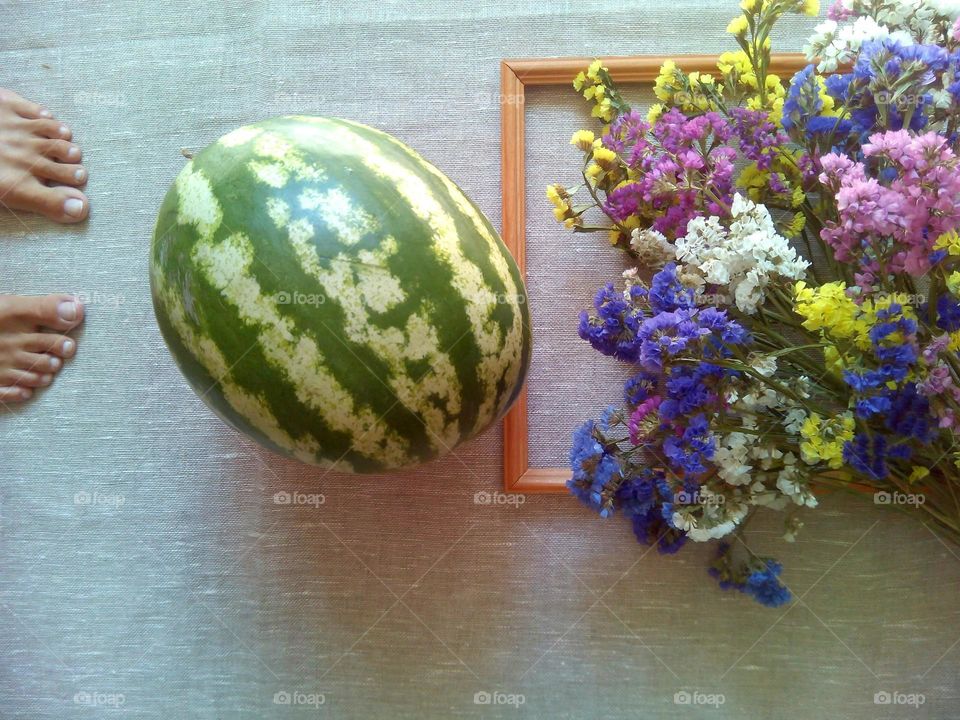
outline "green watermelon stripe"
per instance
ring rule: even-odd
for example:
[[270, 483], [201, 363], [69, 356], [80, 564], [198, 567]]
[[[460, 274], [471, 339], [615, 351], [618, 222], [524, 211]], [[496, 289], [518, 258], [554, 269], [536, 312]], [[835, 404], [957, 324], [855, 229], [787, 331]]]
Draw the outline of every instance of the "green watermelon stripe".
[[[200, 153], [184, 170], [165, 200], [155, 230], [151, 264], [151, 283], [159, 325], [188, 381], [225, 420], [268, 447], [320, 465], [341, 459], [355, 471], [375, 472], [432, 458], [487, 426], [517, 394], [529, 361], [529, 319], [520, 277], [494, 230], [475, 206], [445, 176], [399, 142], [372, 129], [344, 121], [282, 117], [236, 130]], [[324, 296], [325, 302], [313, 304], [279, 302], [282, 293]]]
[[[456, 441], [449, 430], [437, 426], [456, 420], [456, 416], [439, 418], [432, 424], [432, 433], [428, 433], [416, 420], [417, 416], [410, 411], [411, 407], [429, 417], [430, 413], [447, 415], [446, 408], [435, 408], [432, 402], [412, 402], [410, 395], [418, 392], [420, 377], [401, 377], [399, 381], [406, 385], [406, 393], [389, 381], [398, 374], [365, 342], [353, 343], [342, 333], [333, 333], [330, 328], [344, 328], [345, 320], [342, 304], [332, 295], [330, 300], [318, 306], [285, 305], [278, 308], [282, 314], [293, 316], [297, 327], [316, 326], [319, 320], [326, 345], [345, 346], [346, 352], [341, 354], [342, 368], [333, 368], [334, 375], [347, 380], [356, 379], [355, 388], [347, 384], [347, 390], [353, 393], [362, 393], [376, 414], [388, 413], [385, 421], [409, 440], [418, 456], [428, 456]], [[261, 245], [268, 252], [258, 251], [259, 263], [253, 274], [266, 291], [278, 276], [283, 278], [283, 287], [272, 288], [277, 292], [316, 290], [316, 283], [300, 262], [292, 261], [285, 245], [291, 244], [284, 236], [287, 231], [278, 230], [275, 225], [258, 225], [257, 233], [270, 239]], [[291, 219], [303, 214], [295, 209], [299, 197], [312, 186], [296, 184], [292, 179], [283, 190], [282, 197]], [[328, 170], [326, 174], [333, 178], [334, 184], [347, 181], [344, 176], [360, 169], [359, 165], [352, 167], [345, 161], [342, 168]], [[318, 270], [328, 270], [335, 263], [316, 257]], [[412, 239], [423, 232], [422, 228], [414, 227], [408, 232]], [[358, 363], [370, 373], [352, 372], [350, 368]], [[390, 218], [390, 224], [395, 230], [403, 217]], [[375, 198], [358, 197], [365, 204], [374, 203]], [[222, 177], [215, 167], [210, 167], [209, 174]], [[405, 255], [412, 249], [411, 243], [404, 243]], [[289, 226], [305, 221], [300, 218], [290, 220]], [[252, 205], [260, 206], [259, 198], [255, 194]], [[327, 359], [329, 364], [337, 359], [332, 353]], [[397, 407], [398, 395], [403, 402]], [[224, 224], [231, 224], [228, 216]], [[455, 423], [451, 430], [458, 430]], [[376, 244], [368, 243], [374, 249]]]
[[[262, 213], [231, 213], [230, 208], [263, 208], [276, 191], [251, 182], [244, 163], [237, 163], [229, 156], [217, 152], [217, 146], [213, 146], [196, 158], [207, 175], [224, 179], [217, 185], [226, 215], [219, 238], [228, 236], [234, 227], [245, 226], [263, 240], [257, 248], [256, 261], [247, 274], [261, 286], [261, 294], [275, 298], [281, 293], [316, 293], [316, 283], [306, 276], [297, 260], [281, 250], [285, 240], [272, 221]], [[276, 402], [283, 427], [294, 436], [320, 428], [320, 435], [328, 435], [336, 430], [322, 414], [301, 399], [290, 385], [288, 377], [281, 369], [271, 374], [263, 370], [272, 366], [259, 354], [253, 354], [237, 367], [236, 373], [247, 387], [263, 384], [276, 389], [269, 392]], [[327, 328], [339, 327], [341, 319], [334, 315], [321, 315], [336, 308], [335, 302], [318, 306], [298, 305], [279, 305], [274, 308], [279, 316], [291, 320], [296, 328], [314, 328], [311, 332], [300, 332], [319, 347], [335, 350], [325, 354], [325, 364], [336, 378], [352, 377], [357, 361], [337, 352], [339, 341]], [[378, 421], [375, 425], [415, 427], [402, 406], [390, 409], [396, 400], [386, 393], [381, 402], [370, 409], [375, 417], [389, 410], [388, 416]], [[371, 467], [370, 453], [379, 454], [382, 450], [372, 449], [366, 453], [349, 452], [347, 456], [356, 467]], [[252, 344], [259, 344], [258, 335], [246, 335], [238, 340], [223, 338], [239, 353]], [[347, 434], [333, 445], [362, 443], [369, 439], [369, 430], [362, 430], [354, 436]], [[246, 203], [229, 196], [233, 187], [242, 188], [246, 196]], [[347, 387], [347, 395], [358, 398], [357, 389]], [[331, 361], [340, 358], [340, 367], [331, 367]], [[220, 290], [213, 289], [213, 294], [219, 298]], [[215, 335], [221, 328], [207, 330]], [[410, 461], [416, 460], [423, 453], [417, 453]], [[395, 434], [386, 426], [386, 435]]]
[[[430, 247], [421, 240], [432, 235], [429, 225], [408, 213], [400, 214], [405, 204], [403, 198], [390, 183], [373, 178], [355, 191], [359, 201], [392, 210], [388, 223], [400, 239], [404, 251], [390, 259], [388, 269], [398, 276], [409, 278], [422, 274], [437, 282], [437, 278], [452, 277], [449, 267], [440, 262]], [[433, 309], [427, 322], [442, 335], [439, 348], [458, 347], [464, 359], [452, 361], [461, 383], [471, 386], [462, 393], [466, 398], [475, 397], [479, 388], [474, 370], [478, 361], [478, 355], [469, 352], [468, 344], [458, 343], [469, 330], [468, 318], [460, 307], [453, 305]], [[459, 422], [447, 432], [432, 423], [428, 438], [433, 446], [433, 452], [445, 449], [460, 440], [464, 421], [469, 422], [471, 428], [479, 408], [465, 404], [461, 409]], [[424, 367], [411, 367], [408, 382], [412, 389], [427, 383], [425, 393], [430, 394], [429, 384], [435, 380], [436, 363], [426, 363]], [[364, 166], [355, 156], [341, 155], [336, 159], [345, 176], [360, 173]], [[411, 402], [411, 397], [404, 397], [394, 385], [391, 390], [400, 397], [405, 408], [415, 407], [421, 414], [432, 410], [428, 397], [421, 403]], [[385, 313], [383, 321], [388, 326], [397, 324], [399, 318], [415, 310], [417, 306], [395, 308], [396, 312]], [[410, 432], [409, 419], [403, 418], [403, 426]], [[434, 409], [448, 415], [446, 409], [441, 406]], [[372, 324], [379, 325], [377, 318], [371, 318]], [[423, 299], [418, 297], [416, 303], [423, 305]]]
[[[284, 430], [294, 437], [301, 437], [312, 428], [322, 427], [324, 436], [349, 449], [355, 444], [367, 443], [366, 451], [348, 452], [344, 460], [365, 471], [380, 469], [384, 465], [369, 460], [382, 455], [388, 458], [390, 464], [405, 464], [408, 460], [399, 447], [397, 438], [384, 438], [377, 444], [379, 437], [374, 419], [368, 415], [360, 420], [359, 427], [338, 441], [337, 432], [344, 433], [344, 421], [337, 425], [303, 403], [290, 412], [299, 399], [291, 386], [288, 367], [289, 355], [285, 358], [274, 350], [275, 358], [267, 358], [263, 351], [263, 337], [258, 330], [243, 323], [218, 323], [220, 310], [232, 313], [234, 309], [225, 304], [223, 294], [227, 287], [218, 287], [209, 281], [209, 272], [205, 272], [196, 263], [196, 248], [206, 248], [214, 252], [232, 237], [232, 228], [236, 223], [222, 223], [212, 230], [202, 223], [193, 223], [196, 229], [191, 231], [189, 223], [183, 231], [186, 238], [184, 257], [178, 265], [193, 271], [188, 275], [197, 307], [218, 308], [218, 317], [196, 319], [202, 336], [211, 338], [218, 348], [230, 348], [230, 356], [239, 359], [230, 369], [230, 379], [255, 396], [269, 396], [275, 415], [280, 419]], [[225, 269], [233, 271], [230, 281], [256, 283], [248, 274], [236, 272], [239, 259], [235, 256]], [[180, 211], [198, 206], [194, 197], [192, 206], [190, 200], [181, 201]], [[338, 452], [333, 456], [323, 456], [325, 462], [336, 460], [342, 453]], [[186, 168], [187, 178], [192, 173], [202, 178], [199, 170]], [[192, 190], [198, 194], [202, 186], [194, 179]], [[335, 396], [337, 388], [324, 388]], [[314, 397], [324, 394], [314, 389]], [[295, 352], [292, 347], [288, 347], [289, 354]]]
[[426, 170], [430, 175], [436, 198], [445, 200], [448, 211], [458, 224], [458, 232], [467, 233], [472, 230], [479, 233], [487, 242], [487, 253], [466, 245], [464, 252], [469, 260], [480, 267], [491, 291], [497, 294], [499, 301], [493, 310], [492, 319], [499, 323], [507, 339], [505, 344], [514, 352], [506, 358], [498, 390], [497, 405], [501, 407], [498, 417], [503, 414], [519, 393], [530, 358], [530, 342], [522, 342], [524, 333], [529, 336], [531, 329], [528, 307], [521, 277], [517, 265], [507, 262], [509, 252], [488, 220], [474, 203], [440, 171], [411, 148], [393, 137], [381, 131], [348, 121], [339, 120], [347, 125], [378, 138], [391, 147], [395, 154], [405, 159], [413, 170]]
[[412, 211], [430, 222], [435, 250], [450, 266], [457, 277], [456, 284], [461, 298], [469, 308], [475, 339], [480, 346], [483, 358], [477, 371], [487, 386], [484, 391], [477, 425], [486, 426], [498, 412], [497, 401], [497, 388], [501, 383], [501, 363], [513, 353], [513, 348], [504, 345], [504, 338], [497, 325], [490, 321], [491, 309], [488, 286], [479, 268], [469, 262], [463, 254], [457, 227], [450, 215], [445, 212], [441, 199], [434, 195], [430, 185], [422, 176], [426, 163], [411, 154], [405, 154], [403, 162], [396, 160], [385, 153], [374, 142], [363, 137], [347, 122], [321, 120], [320, 122], [334, 127], [330, 132], [342, 145], [355, 149], [367, 168], [374, 174], [397, 184]]

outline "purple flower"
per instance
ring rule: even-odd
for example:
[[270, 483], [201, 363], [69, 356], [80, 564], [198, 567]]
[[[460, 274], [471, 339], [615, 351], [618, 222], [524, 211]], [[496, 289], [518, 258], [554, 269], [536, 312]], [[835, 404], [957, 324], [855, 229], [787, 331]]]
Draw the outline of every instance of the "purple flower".
[[691, 318], [691, 310], [678, 310], [674, 312], [662, 312], [643, 321], [638, 334], [641, 343], [639, 359], [644, 368], [648, 370], [658, 370], [662, 368], [664, 352], [668, 356], [676, 356], [704, 333]]
[[696, 475], [707, 471], [705, 463], [712, 458], [716, 447], [716, 441], [710, 431], [708, 422], [702, 413], [691, 418], [687, 426], [679, 436], [668, 437], [663, 443], [663, 452], [671, 462], [675, 470], [685, 475]]

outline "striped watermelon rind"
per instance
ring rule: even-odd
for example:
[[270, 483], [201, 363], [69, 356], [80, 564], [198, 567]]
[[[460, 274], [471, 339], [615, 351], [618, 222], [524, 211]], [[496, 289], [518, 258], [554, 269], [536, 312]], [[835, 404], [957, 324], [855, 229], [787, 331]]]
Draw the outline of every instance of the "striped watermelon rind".
[[163, 201], [152, 241], [150, 271], [154, 308], [162, 334], [188, 383], [224, 420], [267, 447], [306, 462], [354, 472], [378, 472], [428, 461], [483, 431], [504, 414], [519, 393], [530, 363], [531, 337], [526, 296], [518, 268], [488, 220], [450, 179], [401, 142], [373, 128], [340, 119], [293, 116], [267, 120], [232, 131], [188, 162]]

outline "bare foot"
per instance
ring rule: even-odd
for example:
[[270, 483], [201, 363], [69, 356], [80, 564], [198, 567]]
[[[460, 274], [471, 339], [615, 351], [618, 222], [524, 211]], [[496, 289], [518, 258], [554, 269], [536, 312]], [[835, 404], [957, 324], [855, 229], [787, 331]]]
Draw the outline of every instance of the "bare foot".
[[83, 321], [84, 307], [73, 296], [56, 294], [44, 296], [28, 296], [0, 295], [0, 403], [22, 402], [30, 398], [34, 389], [50, 385], [55, 375], [63, 366], [63, 361], [76, 353], [76, 340], [61, 334], [79, 325]]
[[60, 223], [76, 223], [86, 218], [89, 211], [89, 200], [78, 188], [87, 182], [87, 170], [80, 165], [81, 153], [79, 147], [69, 142], [72, 135], [69, 127], [54, 118], [48, 110], [6, 89], [0, 89], [0, 204], [10, 209], [38, 213]]

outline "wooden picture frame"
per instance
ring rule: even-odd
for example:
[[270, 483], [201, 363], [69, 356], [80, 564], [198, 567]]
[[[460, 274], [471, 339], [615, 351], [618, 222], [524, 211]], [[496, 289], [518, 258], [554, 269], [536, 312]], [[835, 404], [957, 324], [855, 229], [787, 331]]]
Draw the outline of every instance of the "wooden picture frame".
[[[525, 246], [525, 88], [532, 86], [551, 86], [571, 84], [576, 74], [587, 67], [594, 58], [584, 57], [563, 58], [506, 59], [501, 61], [501, 92], [502, 238], [518, 264], [522, 276], [526, 279]], [[532, 468], [529, 464], [527, 394], [525, 387], [504, 419], [503, 430], [504, 454], [504, 489], [510, 493], [550, 493], [565, 492], [565, 482], [571, 476], [568, 468]], [[662, 56], [618, 56], [601, 58], [614, 80], [621, 84], [632, 83], [652, 83], [659, 73], [660, 65], [669, 58]], [[770, 73], [788, 77], [809, 64], [802, 53], [776, 53], [771, 58]], [[671, 57], [684, 72], [716, 72], [717, 55], [679, 55]]]

